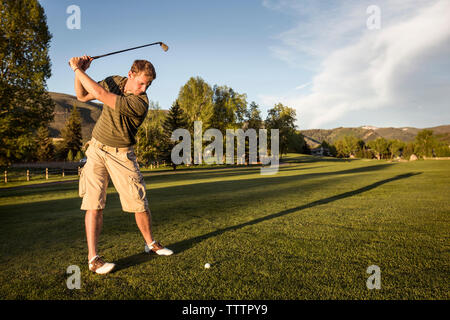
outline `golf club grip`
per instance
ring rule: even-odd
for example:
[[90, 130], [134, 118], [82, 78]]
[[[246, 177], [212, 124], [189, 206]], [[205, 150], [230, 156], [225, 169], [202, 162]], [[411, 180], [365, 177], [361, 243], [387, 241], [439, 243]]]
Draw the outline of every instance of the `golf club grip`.
[[160, 44], [162, 43], [160, 42], [155, 42], [153, 43], [144, 45], [131, 48], [122, 50], [109, 53], [102, 55], [94, 56], [90, 58], [95, 59], [96, 59], [111, 55], [121, 53], [127, 51], [128, 51], [136, 49], [153, 45]]

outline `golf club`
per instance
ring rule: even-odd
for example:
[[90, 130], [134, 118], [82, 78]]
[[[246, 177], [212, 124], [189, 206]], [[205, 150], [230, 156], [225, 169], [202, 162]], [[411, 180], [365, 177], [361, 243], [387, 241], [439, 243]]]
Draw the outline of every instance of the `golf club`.
[[159, 44], [164, 51], [166, 51], [168, 50], [168, 46], [162, 42], [155, 42], [153, 43], [144, 45], [126, 49], [109, 53], [101, 55], [91, 57], [92, 59], [96, 59], [111, 55], [121, 53], [123, 52], [132, 50], [145, 47], [154, 45]]
[[[162, 42], [156, 42], [152, 43], [144, 45], [126, 49], [109, 53], [101, 55], [91, 57], [92, 60], [115, 54], [121, 53], [127, 51], [134, 50], [136, 49], [145, 47], [159, 44], [161, 47], [165, 52], [168, 50], [168, 46]], [[70, 66], [70, 63], [69, 64]]]

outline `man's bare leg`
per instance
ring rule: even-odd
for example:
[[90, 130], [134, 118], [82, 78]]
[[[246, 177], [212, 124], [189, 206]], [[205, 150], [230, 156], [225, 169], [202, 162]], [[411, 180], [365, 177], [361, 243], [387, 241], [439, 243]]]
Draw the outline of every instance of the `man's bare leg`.
[[85, 221], [86, 235], [88, 247], [88, 260], [90, 260], [97, 255], [97, 246], [99, 237], [102, 229], [103, 219], [103, 213], [102, 215], [103, 210], [86, 210]]
[[148, 244], [152, 243], [154, 241], [152, 233], [151, 224], [151, 215], [150, 211], [146, 211], [142, 212], [136, 212], [135, 215], [136, 223], [146, 242]]
[[173, 254], [173, 251], [169, 249], [164, 247], [160, 244], [154, 240], [152, 233], [151, 220], [151, 214], [149, 210], [148, 211], [135, 213], [135, 217], [137, 225], [143, 236], [146, 243], [145, 250], [148, 253], [152, 251], [160, 255], [169, 255]]

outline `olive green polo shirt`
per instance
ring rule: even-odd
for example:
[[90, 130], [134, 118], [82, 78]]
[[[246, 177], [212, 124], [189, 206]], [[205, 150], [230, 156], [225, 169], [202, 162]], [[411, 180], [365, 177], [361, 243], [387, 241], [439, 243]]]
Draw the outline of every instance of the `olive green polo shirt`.
[[93, 130], [92, 135], [95, 139], [106, 145], [114, 147], [128, 147], [134, 145], [136, 142], [135, 138], [138, 128], [144, 120], [147, 114], [149, 105], [148, 98], [145, 92], [139, 95], [136, 95], [123, 92], [127, 79], [126, 77], [116, 76], [111, 76], [97, 83], [110, 92], [118, 95], [114, 109], [104, 104], [102, 112]]

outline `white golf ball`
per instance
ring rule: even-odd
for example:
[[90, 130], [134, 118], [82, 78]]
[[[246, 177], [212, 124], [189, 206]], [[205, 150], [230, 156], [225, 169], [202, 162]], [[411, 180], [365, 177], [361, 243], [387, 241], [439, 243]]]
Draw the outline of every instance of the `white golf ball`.
[[210, 268], [211, 265], [208, 263], [207, 263], [203, 266], [206, 268]]

